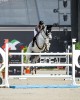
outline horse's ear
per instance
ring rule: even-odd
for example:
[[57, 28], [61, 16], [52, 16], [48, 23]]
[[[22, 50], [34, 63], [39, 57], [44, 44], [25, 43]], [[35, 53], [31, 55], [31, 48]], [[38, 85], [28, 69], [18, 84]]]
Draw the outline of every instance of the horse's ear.
[[52, 26], [53, 25], [47, 25], [47, 29], [50, 30], [51, 30]]

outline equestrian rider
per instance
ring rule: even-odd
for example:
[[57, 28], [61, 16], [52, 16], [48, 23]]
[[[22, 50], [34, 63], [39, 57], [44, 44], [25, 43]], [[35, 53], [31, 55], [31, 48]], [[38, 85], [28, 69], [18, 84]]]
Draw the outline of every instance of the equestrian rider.
[[34, 32], [34, 36], [32, 44], [32, 47], [34, 47], [34, 43], [36, 40], [36, 38], [39, 34], [45, 27], [44, 22], [43, 21], [39, 21], [39, 24], [35, 27]]

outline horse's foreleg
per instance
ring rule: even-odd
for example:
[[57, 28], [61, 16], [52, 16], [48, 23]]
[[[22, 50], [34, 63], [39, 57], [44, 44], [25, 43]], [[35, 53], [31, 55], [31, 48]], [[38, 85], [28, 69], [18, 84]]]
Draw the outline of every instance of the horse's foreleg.
[[48, 43], [47, 46], [47, 51], [49, 51], [51, 43]]
[[50, 44], [49, 39], [46, 39], [45, 44], [45, 51], [49, 51], [51, 43]]

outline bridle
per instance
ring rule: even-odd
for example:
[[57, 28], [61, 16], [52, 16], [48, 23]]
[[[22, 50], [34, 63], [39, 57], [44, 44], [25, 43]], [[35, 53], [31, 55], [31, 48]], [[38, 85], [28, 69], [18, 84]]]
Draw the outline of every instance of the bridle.
[[[35, 42], [38, 48], [38, 49], [42, 50], [44, 47], [46, 51], [47, 49], [46, 50], [47, 46], [45, 42], [41, 48], [40, 48], [37, 42], [37, 38]], [[48, 36], [47, 34], [47, 30], [45, 31], [44, 29], [43, 31], [46, 36], [45, 38], [44, 36], [41, 31], [41, 34], [45, 41]]]

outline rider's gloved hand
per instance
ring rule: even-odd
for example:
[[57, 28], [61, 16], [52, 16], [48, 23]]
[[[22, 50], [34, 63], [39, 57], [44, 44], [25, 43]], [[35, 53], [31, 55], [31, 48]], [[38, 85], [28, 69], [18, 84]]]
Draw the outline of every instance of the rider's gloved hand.
[[45, 25], [42, 25], [42, 29], [46, 28], [45, 27]]

